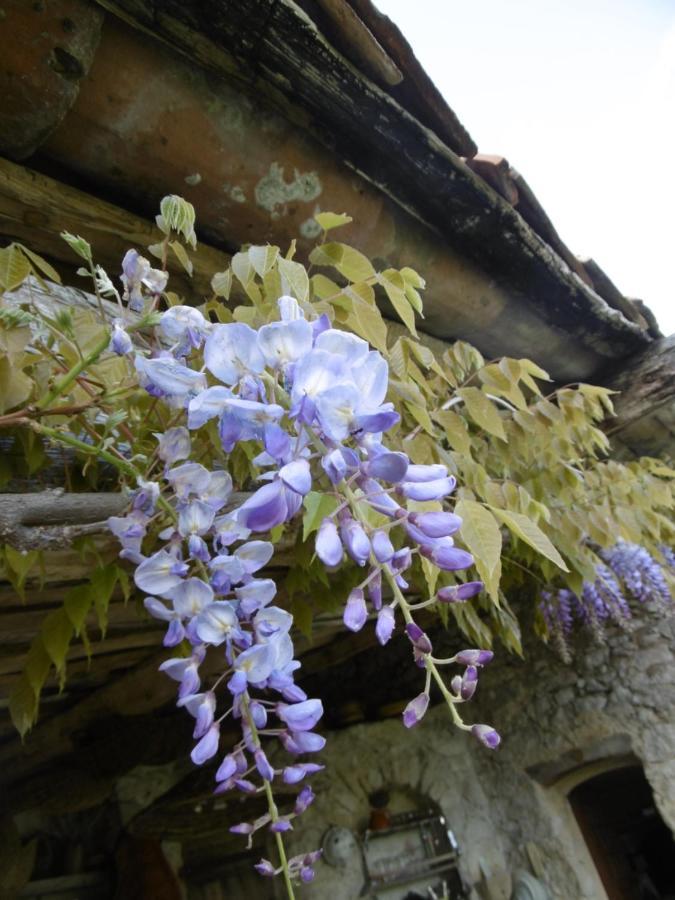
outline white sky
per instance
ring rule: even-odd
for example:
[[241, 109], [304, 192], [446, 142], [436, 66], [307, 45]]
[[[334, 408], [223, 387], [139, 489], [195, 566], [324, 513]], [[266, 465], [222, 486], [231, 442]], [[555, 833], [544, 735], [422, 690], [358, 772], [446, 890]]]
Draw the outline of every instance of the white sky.
[[572, 253], [593, 257], [624, 294], [646, 300], [667, 335], [675, 330], [675, 0], [413, 0], [375, 0], [377, 6], [401, 28], [418, 58], [483, 153], [502, 154], [525, 177]]

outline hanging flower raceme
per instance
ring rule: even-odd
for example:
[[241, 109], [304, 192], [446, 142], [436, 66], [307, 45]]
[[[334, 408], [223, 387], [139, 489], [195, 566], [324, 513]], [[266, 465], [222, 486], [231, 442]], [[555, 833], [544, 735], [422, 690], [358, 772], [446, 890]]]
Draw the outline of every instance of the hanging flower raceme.
[[[320, 700], [308, 698], [293, 678], [298, 668], [291, 637], [292, 615], [274, 604], [275, 582], [259, 575], [273, 555], [273, 544], [258, 537], [296, 517], [311, 490], [328, 495], [333, 510], [321, 523], [316, 536], [316, 555], [331, 570], [347, 559], [363, 570], [363, 581], [347, 597], [343, 619], [348, 630], [360, 631], [372, 616], [378, 641], [385, 645], [399, 628], [410, 641], [413, 661], [425, 675], [424, 691], [408, 705], [402, 719], [408, 728], [420, 722], [429, 706], [431, 682], [438, 684], [457, 725], [488, 747], [496, 748], [500, 737], [487, 725], [465, 725], [456, 708], [474, 695], [480, 668], [492, 659], [488, 650], [465, 650], [448, 659], [435, 658], [431, 640], [414, 621], [413, 609], [436, 603], [463, 603], [483, 588], [477, 581], [442, 587], [435, 596], [413, 604], [408, 598], [410, 570], [417, 556], [444, 572], [464, 571], [474, 563], [470, 554], [453, 544], [462, 520], [441, 507], [456, 486], [444, 465], [413, 465], [404, 453], [389, 451], [382, 438], [400, 419], [388, 400], [388, 363], [360, 337], [332, 328], [325, 316], [309, 322], [295, 299], [283, 296], [278, 303], [280, 319], [256, 330], [242, 323], [210, 325], [196, 309], [175, 306], [162, 315], [159, 328], [169, 348], [134, 359], [140, 383], [152, 396], [185, 413], [185, 421], [158, 435], [157, 455], [165, 466], [160, 481], [138, 485], [129, 515], [109, 521], [123, 546], [122, 555], [136, 565], [135, 580], [149, 613], [167, 624], [164, 645], [185, 647], [185, 652], [161, 665], [162, 670], [178, 683], [178, 703], [195, 719], [193, 761], [200, 765], [217, 758], [216, 794], [231, 790], [268, 796], [268, 812], [253, 822], [242, 822], [231, 829], [251, 840], [258, 829], [269, 828], [278, 841], [315, 797], [308, 786], [302, 786], [292, 809], [280, 813], [271, 793], [274, 782], [297, 785], [323, 767], [307, 757], [323, 748], [325, 739], [315, 731], [323, 712]], [[231, 505], [232, 479], [226, 470], [211, 470], [191, 459], [191, 435], [214, 422], [225, 455], [243, 442], [256, 442], [259, 485], [240, 505]], [[138, 258], [125, 258], [125, 284], [130, 300], [157, 288], [161, 279]], [[315, 853], [286, 861], [280, 845], [280, 868], [263, 859], [256, 868], [262, 874], [311, 881]], [[145, 557], [141, 545], [157, 511], [171, 519], [159, 536], [164, 546]], [[221, 733], [226, 724], [240, 731], [222, 754]], [[463, 667], [447, 687], [440, 671], [446, 664]], [[222, 670], [211, 675], [209, 648], [226, 661]], [[117, 352], [128, 352], [120, 333]]]
[[[584, 581], [579, 596], [568, 589], [542, 591], [540, 607], [547, 629], [563, 658], [570, 658], [569, 639], [576, 621], [590, 629], [597, 639], [603, 640], [605, 624], [610, 621], [623, 625], [634, 617], [631, 602], [641, 604], [649, 603], [663, 609], [671, 604], [672, 596], [664, 567], [643, 547], [620, 540], [613, 547], [599, 551], [601, 561], [596, 564], [596, 577], [594, 581]], [[672, 549], [660, 548], [667, 568], [672, 569]]]

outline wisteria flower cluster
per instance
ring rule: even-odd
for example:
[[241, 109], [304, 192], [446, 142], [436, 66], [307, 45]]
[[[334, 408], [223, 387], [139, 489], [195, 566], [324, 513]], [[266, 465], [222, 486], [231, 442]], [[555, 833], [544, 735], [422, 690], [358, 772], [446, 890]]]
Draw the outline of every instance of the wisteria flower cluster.
[[[309, 320], [294, 297], [284, 296], [278, 300], [279, 320], [254, 329], [244, 323], [212, 324], [197, 309], [177, 305], [162, 314], [159, 326], [163, 348], [148, 356], [136, 351], [133, 361], [141, 386], [176, 411], [170, 428], [157, 436], [156, 454], [164, 468], [162, 481], [139, 482], [129, 514], [109, 521], [123, 547], [121, 555], [135, 565], [135, 580], [150, 614], [167, 623], [165, 646], [190, 649], [164, 663], [161, 670], [179, 683], [178, 702], [195, 720], [193, 760], [198, 766], [220, 754], [221, 734], [228, 720], [239, 729], [239, 737], [218, 761], [216, 794], [231, 790], [268, 796], [268, 813], [253, 822], [243, 822], [231, 829], [248, 837], [264, 827], [276, 835], [280, 866], [263, 859], [256, 868], [263, 875], [283, 874], [290, 895], [292, 879], [312, 880], [315, 852], [286, 860], [281, 836], [315, 798], [310, 786], [302, 786], [291, 811], [280, 814], [271, 792], [274, 781], [297, 785], [323, 767], [306, 757], [322, 749], [326, 740], [314, 730], [323, 713], [321, 700], [309, 698], [293, 679], [300, 663], [294, 659], [291, 613], [273, 603], [278, 588], [272, 579], [259, 576], [275, 552], [271, 541], [256, 539], [296, 517], [312, 489], [329, 500], [316, 535], [315, 554], [330, 571], [347, 561], [363, 569], [364, 579], [345, 599], [344, 624], [358, 632], [372, 616], [378, 641], [384, 646], [403, 625], [415, 663], [425, 674], [424, 690], [407, 705], [402, 718], [407, 728], [417, 724], [427, 712], [432, 679], [449, 705], [456, 724], [491, 749], [499, 745], [499, 734], [486, 724], [465, 725], [456, 708], [475, 694], [479, 670], [492, 659], [491, 651], [468, 648], [445, 660], [434, 656], [431, 640], [413, 618], [413, 611], [437, 603], [462, 603], [479, 592], [483, 584], [474, 580], [441, 588], [433, 597], [412, 603], [406, 574], [417, 555], [446, 572], [466, 571], [473, 563], [471, 555], [453, 544], [462, 520], [439, 503], [451, 495], [456, 482], [443, 465], [413, 465], [404, 453], [387, 450], [382, 437], [400, 418], [387, 400], [388, 362], [358, 336], [333, 328], [325, 315]], [[241, 442], [256, 442], [259, 486], [237, 506], [231, 503], [232, 484], [226, 458]], [[225, 467], [211, 470], [194, 460], [191, 434], [216, 421]], [[135, 258], [124, 263], [126, 294], [135, 299], [157, 288], [157, 276]], [[164, 546], [146, 557], [143, 542], [158, 512], [171, 521], [158, 535]], [[111, 349], [121, 354], [135, 353], [121, 321], [117, 323]], [[212, 677], [206, 653], [212, 647], [223, 668]], [[439, 670], [450, 663], [463, 669], [446, 684]], [[418, 501], [437, 501], [433, 510], [415, 511]], [[263, 746], [262, 737], [276, 740], [274, 752]]]
[[[592, 582], [584, 581], [580, 596], [568, 589], [553, 591], [543, 591], [540, 606], [548, 630], [565, 658], [570, 656], [568, 641], [576, 622], [589, 627], [598, 639], [602, 639], [605, 624], [610, 621], [621, 624], [633, 618], [631, 601], [641, 604], [651, 603], [663, 609], [671, 603], [672, 596], [664, 568], [644, 547], [620, 540], [611, 548], [598, 550], [601, 560], [596, 567], [596, 579]], [[675, 558], [670, 548], [661, 548], [667, 568], [674, 569]]]

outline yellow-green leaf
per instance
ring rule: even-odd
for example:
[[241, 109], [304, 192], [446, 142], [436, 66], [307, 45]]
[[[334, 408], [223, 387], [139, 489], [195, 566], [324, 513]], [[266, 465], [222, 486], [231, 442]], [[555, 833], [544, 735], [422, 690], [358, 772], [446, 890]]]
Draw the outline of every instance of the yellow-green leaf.
[[232, 269], [227, 269], [226, 271], [214, 274], [211, 280], [211, 287], [215, 295], [223, 298], [228, 299], [230, 295], [232, 284]]
[[264, 246], [250, 246], [248, 252], [249, 258], [254, 269], [259, 277], [263, 278], [276, 262], [279, 252], [279, 248], [275, 246], [266, 245]]
[[65, 610], [61, 608], [48, 614], [43, 621], [41, 633], [45, 648], [57, 671], [61, 671], [64, 666], [68, 649], [73, 633], [73, 626]]
[[301, 264], [279, 257], [277, 263], [279, 272], [282, 279], [282, 286], [285, 293], [293, 295], [297, 300], [301, 302], [309, 300], [309, 279], [306, 269]]
[[353, 221], [352, 217], [345, 214], [338, 214], [331, 212], [322, 212], [314, 214], [314, 219], [320, 226], [326, 232], [335, 228], [349, 224]]
[[405, 406], [418, 423], [428, 434], [435, 436], [436, 432], [426, 407], [406, 401]]
[[451, 447], [458, 452], [467, 456], [471, 456], [471, 442], [465, 420], [456, 413], [451, 410], [438, 410], [433, 413], [433, 417], [441, 426], [444, 430], [448, 441]]
[[66, 614], [72, 625], [76, 635], [79, 635], [87, 615], [92, 607], [94, 599], [91, 584], [82, 584], [70, 589], [64, 596], [64, 607]]
[[32, 268], [30, 262], [18, 246], [14, 244], [10, 244], [9, 246], [0, 250], [0, 287], [8, 291], [14, 290], [21, 285], [26, 278], [31, 274]]
[[506, 440], [502, 420], [494, 404], [480, 389], [473, 387], [458, 388], [457, 393], [463, 400], [467, 410], [472, 419], [479, 427], [502, 440]]
[[254, 275], [254, 270], [250, 259], [248, 253], [244, 252], [238, 252], [232, 257], [231, 266], [232, 271], [245, 289], [253, 279]]
[[305, 510], [303, 517], [303, 541], [306, 541], [309, 536], [319, 528], [324, 518], [331, 515], [336, 510], [338, 503], [336, 499], [332, 496], [318, 492], [312, 491], [305, 496], [303, 503]]
[[375, 276], [375, 271], [368, 258], [354, 248], [344, 244], [333, 242], [320, 245], [314, 248], [310, 255], [310, 261], [314, 264], [332, 266], [351, 282], [360, 282]]
[[[403, 288], [399, 286], [388, 276], [392, 273], [390, 269], [378, 276], [378, 280], [384, 289], [389, 300], [400, 318], [412, 334], [417, 337], [414, 313]], [[393, 275], [399, 275], [395, 271]]]
[[462, 499], [457, 502], [454, 512], [462, 518], [463, 522], [460, 532], [461, 538], [474, 557], [477, 569], [491, 597], [498, 603], [499, 596], [498, 592], [501, 568], [502, 535], [498, 524], [491, 512], [482, 505], [472, 500]]
[[40, 256], [22, 244], [18, 244], [24, 254], [29, 258], [33, 265], [48, 278], [57, 283], [61, 284], [61, 279], [57, 271], [45, 260]]
[[169, 241], [169, 246], [175, 255], [181, 265], [188, 274], [188, 275], [192, 276], [193, 272], [193, 265], [183, 245], [178, 241]]
[[555, 547], [550, 540], [538, 526], [527, 517], [521, 514], [506, 510], [493, 508], [492, 512], [502, 522], [518, 537], [565, 572], [569, 571], [564, 561]]
[[311, 279], [313, 294], [321, 300], [325, 300], [335, 297], [340, 294], [341, 289], [336, 283], [319, 272], [318, 274], [312, 276]]
[[356, 293], [351, 291], [352, 309], [346, 319], [347, 326], [381, 352], [387, 354], [387, 330], [383, 319], [378, 309], [363, 299]]
[[21, 675], [12, 690], [9, 697], [9, 709], [12, 722], [22, 738], [31, 728], [37, 718], [38, 701], [37, 697], [25, 675]]

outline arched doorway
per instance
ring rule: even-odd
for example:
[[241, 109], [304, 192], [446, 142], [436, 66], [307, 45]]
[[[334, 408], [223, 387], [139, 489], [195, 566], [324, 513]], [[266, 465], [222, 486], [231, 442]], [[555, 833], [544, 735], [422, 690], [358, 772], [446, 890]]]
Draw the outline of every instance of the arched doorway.
[[651, 789], [641, 766], [629, 765], [596, 775], [580, 783], [569, 792], [568, 799], [610, 900], [675, 900], [675, 845], [672, 834], [663, 821], [655, 805]]

